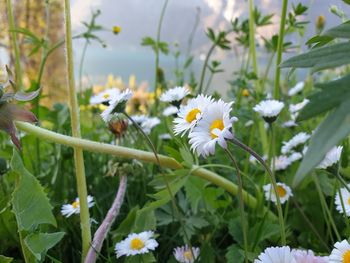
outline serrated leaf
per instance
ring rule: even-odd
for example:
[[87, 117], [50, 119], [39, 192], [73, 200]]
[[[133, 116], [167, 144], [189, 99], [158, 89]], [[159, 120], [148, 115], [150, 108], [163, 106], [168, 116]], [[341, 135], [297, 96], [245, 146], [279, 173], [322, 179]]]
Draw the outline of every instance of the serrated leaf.
[[190, 166], [192, 166], [194, 163], [194, 161], [192, 153], [185, 147], [181, 147], [180, 149], [180, 153], [182, 158], [184, 162]]
[[12, 195], [12, 210], [16, 217], [17, 224], [20, 231], [24, 230], [29, 231], [41, 224], [50, 224], [56, 226], [56, 221], [52, 213], [52, 208], [42, 186], [36, 178], [26, 170], [18, 153], [15, 149], [11, 162], [11, 168], [19, 177], [19, 181]]
[[334, 37], [337, 38], [350, 38], [350, 23], [349, 21], [342, 24], [332, 28], [326, 31], [323, 35], [328, 36]]
[[186, 196], [190, 203], [193, 211], [196, 214], [198, 210], [198, 206], [200, 201], [203, 197], [205, 187], [208, 185], [208, 182], [200, 178], [196, 177], [190, 177], [187, 181], [185, 185], [185, 188]]
[[24, 242], [29, 250], [35, 257], [36, 259], [40, 261], [47, 251], [58, 243], [63, 237], [65, 233], [63, 232], [58, 232], [54, 233], [37, 233], [28, 235], [24, 240]]
[[350, 63], [350, 47], [349, 43], [339, 43], [324, 47], [315, 48], [303, 54], [299, 55], [293, 57], [288, 59], [281, 64], [280, 67], [285, 68], [289, 67], [302, 68], [313, 68], [314, 71], [325, 69], [332, 68], [344, 65]]
[[349, 87], [350, 79], [350, 74], [338, 80], [320, 84], [316, 84], [315, 87], [320, 88], [320, 91], [309, 96], [308, 98], [310, 101], [302, 110], [299, 115], [297, 119], [299, 121], [305, 120], [318, 115], [339, 106], [343, 102], [350, 99], [350, 91]]
[[293, 185], [296, 186], [304, 179], [309, 172], [321, 162], [328, 151], [339, 142], [350, 134], [350, 112], [349, 110], [350, 100], [344, 102], [336, 109], [327, 116], [319, 126], [315, 132], [311, 137], [309, 146], [304, 158], [303, 159], [295, 176], [294, 180]]

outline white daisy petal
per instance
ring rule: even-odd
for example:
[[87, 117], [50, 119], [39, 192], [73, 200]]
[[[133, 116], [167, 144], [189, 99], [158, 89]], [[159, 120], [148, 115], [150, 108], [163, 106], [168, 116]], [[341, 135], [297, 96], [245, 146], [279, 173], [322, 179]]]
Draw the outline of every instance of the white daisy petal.
[[[340, 189], [340, 195], [338, 191], [335, 197], [335, 203], [337, 211], [342, 214], [346, 213], [346, 216], [350, 217], [350, 194], [348, 190], [344, 187]], [[350, 185], [350, 184], [348, 185], [349, 187]], [[344, 205], [344, 210], [343, 208]]]
[[187, 88], [183, 87], [175, 87], [175, 88], [167, 90], [166, 92], [161, 95], [160, 100], [164, 102], [176, 102], [180, 101], [187, 96], [190, 92]]
[[273, 122], [277, 117], [280, 113], [284, 107], [284, 103], [276, 100], [266, 100], [262, 101], [253, 108], [254, 112], [255, 111], [268, 122]]
[[317, 168], [321, 169], [325, 169], [332, 166], [333, 165], [337, 163], [340, 159], [343, 147], [341, 146], [337, 147], [334, 147], [327, 153], [325, 157], [322, 161], [317, 167]]
[[[71, 204], [66, 204], [62, 205], [61, 210], [61, 214], [67, 218], [74, 214], [79, 214], [80, 212], [80, 207], [79, 198], [76, 198], [74, 202]], [[89, 208], [92, 207], [94, 204], [93, 197], [89, 195], [88, 194], [87, 199], [88, 206]]]
[[178, 113], [179, 109], [177, 107], [173, 106], [168, 106], [170, 107], [165, 108], [163, 112], [163, 116], [170, 116]]
[[290, 247], [286, 246], [282, 247], [270, 247], [265, 249], [254, 262], [255, 263], [298, 263], [295, 259]]
[[[293, 194], [291, 188], [285, 184], [283, 183], [277, 183], [277, 191], [281, 204], [285, 203]], [[268, 184], [263, 186], [263, 189], [265, 193], [265, 197], [267, 201], [268, 200], [274, 202], [276, 205], [277, 203], [277, 199], [272, 185], [270, 184]]]
[[289, 90], [288, 95], [288, 96], [292, 96], [298, 93], [303, 90], [303, 89], [305, 85], [305, 83], [303, 82], [298, 82], [294, 87]]
[[195, 262], [196, 258], [197, 260], [200, 254], [200, 249], [196, 247], [192, 247], [192, 253], [191, 250], [187, 245], [184, 246], [175, 248], [173, 253], [176, 260], [181, 263], [191, 263]]
[[118, 109], [118, 107], [122, 107], [124, 102], [125, 104], [132, 96], [132, 91], [129, 89], [126, 90], [122, 92], [123, 93], [118, 94], [114, 100], [109, 101], [109, 105], [107, 109], [106, 110], [102, 112], [101, 116], [102, 118], [105, 122], [109, 122], [112, 118], [114, 113], [120, 113], [120, 112], [125, 109]]
[[350, 245], [348, 241], [347, 240], [343, 240], [343, 241], [335, 243], [334, 248], [331, 253], [329, 257], [329, 263], [345, 263], [350, 262]]
[[305, 143], [310, 137], [310, 135], [304, 132], [301, 132], [296, 135], [287, 142], [283, 142], [283, 147], [282, 145], [281, 152], [284, 154], [286, 154], [296, 147]]
[[111, 101], [113, 101], [117, 98], [120, 93], [120, 90], [116, 88], [110, 88], [112, 89], [105, 90], [95, 95], [90, 98], [90, 104], [94, 105], [104, 103]]

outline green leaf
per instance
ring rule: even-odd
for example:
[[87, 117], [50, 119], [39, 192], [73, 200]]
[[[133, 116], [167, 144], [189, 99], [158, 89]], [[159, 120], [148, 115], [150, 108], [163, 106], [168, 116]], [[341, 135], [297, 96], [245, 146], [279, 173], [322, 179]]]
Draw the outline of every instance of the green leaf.
[[24, 230], [28, 231], [34, 229], [41, 224], [50, 224], [56, 226], [56, 221], [52, 213], [52, 208], [42, 186], [36, 178], [26, 170], [17, 151], [14, 148], [11, 164], [12, 169], [19, 177], [19, 181], [12, 195], [12, 209], [17, 221], [18, 227], [20, 231]]
[[63, 232], [58, 232], [54, 233], [37, 233], [28, 235], [24, 240], [25, 243], [30, 252], [34, 255], [37, 260], [41, 260], [48, 250], [57, 244], [63, 237], [65, 233]]
[[200, 178], [196, 177], [190, 177], [187, 181], [185, 185], [186, 196], [191, 204], [192, 209], [195, 214], [196, 214], [198, 210], [198, 206], [200, 201], [203, 197], [205, 187], [208, 185], [208, 182]]
[[349, 108], [350, 100], [349, 100], [342, 103], [339, 107], [329, 114], [319, 126], [315, 132], [311, 137], [309, 147], [298, 170], [294, 179], [293, 185], [296, 186], [305, 178], [308, 173], [322, 161], [325, 155], [329, 150], [343, 139], [349, 135], [350, 131], [350, 113]]
[[325, 69], [332, 68], [344, 65], [350, 63], [350, 47], [349, 43], [339, 43], [324, 47], [315, 48], [310, 51], [300, 55], [295, 56], [283, 62], [279, 67], [285, 68], [289, 67], [302, 68], [313, 68], [314, 71]]
[[1, 255], [0, 256], [0, 263], [9, 263], [13, 261], [13, 258], [8, 257]]
[[314, 93], [307, 98], [311, 101], [302, 109], [297, 119], [299, 121], [305, 120], [318, 115], [339, 106], [343, 102], [350, 99], [350, 90], [349, 86], [350, 80], [350, 74], [340, 79], [326, 83], [316, 84], [315, 87], [320, 88], [320, 92]]
[[329, 36], [337, 38], [350, 38], [350, 23], [349, 21], [342, 24], [332, 28], [326, 31], [323, 35]]

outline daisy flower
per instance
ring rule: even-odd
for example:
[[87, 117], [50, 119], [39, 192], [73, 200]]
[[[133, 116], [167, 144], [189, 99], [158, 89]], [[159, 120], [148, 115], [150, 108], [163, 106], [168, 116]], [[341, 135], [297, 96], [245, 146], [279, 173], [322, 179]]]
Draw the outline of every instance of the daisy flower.
[[101, 116], [105, 122], [109, 122], [115, 113], [120, 113], [123, 111], [124, 111], [126, 103], [132, 96], [132, 91], [129, 89], [127, 89], [114, 98], [114, 100], [110, 101], [109, 104], [108, 108], [104, 111], [102, 112]]
[[[76, 198], [74, 202], [71, 204], [64, 204], [61, 208], [61, 214], [67, 218], [74, 214], [79, 214], [80, 212], [80, 205], [79, 198]], [[92, 207], [94, 204], [93, 197], [89, 195], [88, 194], [87, 199], [88, 206], [89, 208]]]
[[175, 114], [178, 113], [179, 109], [177, 107], [173, 106], [170, 106], [168, 107], [163, 110], [163, 116], [170, 116]]
[[175, 88], [167, 90], [166, 92], [161, 95], [160, 100], [164, 102], [174, 103], [176, 105], [180, 105], [181, 102], [190, 92], [187, 88], [183, 87], [175, 87]]
[[289, 110], [292, 114], [297, 112], [304, 108], [309, 102], [309, 100], [307, 99], [305, 99], [301, 102], [296, 104], [292, 104], [289, 106]]
[[305, 85], [305, 83], [303, 82], [298, 82], [294, 87], [289, 90], [288, 95], [288, 96], [292, 96], [298, 93], [303, 90], [303, 89]]
[[332, 166], [337, 163], [340, 159], [343, 147], [341, 146], [337, 146], [339, 147], [334, 147], [327, 153], [325, 157], [317, 167], [317, 168], [321, 169], [325, 169]]
[[146, 134], [150, 134], [152, 129], [156, 126], [160, 124], [160, 119], [156, 117], [148, 117], [142, 122], [140, 126], [142, 129]]
[[152, 250], [155, 250], [156, 247], [158, 247], [158, 243], [154, 238], [154, 232], [152, 231], [145, 231], [138, 234], [134, 233], [128, 235], [128, 237], [115, 245], [115, 250], [117, 258], [118, 258], [125, 255], [126, 256], [131, 256], [139, 254], [145, 254]]
[[[292, 192], [290, 187], [283, 183], [277, 183], [277, 193], [279, 197], [280, 201], [281, 204], [285, 203], [291, 196], [293, 196]], [[268, 200], [273, 202], [277, 204], [277, 201], [275, 193], [272, 185], [270, 184], [268, 184], [263, 186], [263, 190], [265, 191], [265, 198]]]
[[159, 139], [164, 140], [170, 140], [172, 138], [170, 134], [168, 133], [163, 133], [165, 134], [161, 134], [157, 137], [159, 137]]
[[295, 122], [296, 121], [292, 119], [292, 120], [287, 121], [282, 124], [282, 127], [286, 128], [290, 128], [298, 126], [299, 125]]
[[288, 156], [289, 161], [292, 163], [301, 159], [302, 159], [303, 155], [301, 153], [297, 152], [292, 152], [294, 153], [290, 153], [292, 154]]
[[328, 263], [328, 257], [325, 257], [315, 256], [313, 251], [311, 250], [306, 250], [294, 249], [296, 250], [292, 250], [292, 252], [297, 263]]
[[187, 245], [184, 246], [175, 248], [173, 253], [176, 260], [181, 263], [192, 263], [198, 258], [200, 253], [200, 249], [196, 247], [192, 247], [192, 253], [191, 250]]
[[217, 142], [222, 148], [227, 148], [227, 144], [226, 139], [233, 139], [233, 134], [230, 130], [234, 121], [238, 121], [236, 117], [230, 117], [231, 107], [233, 102], [229, 103], [219, 100], [209, 105], [204, 111], [202, 117], [198, 122], [194, 129], [189, 135], [189, 142], [191, 145], [191, 149], [195, 151], [200, 155], [205, 157], [210, 154], [214, 154], [215, 150], [215, 146]]
[[[335, 203], [337, 211], [342, 214], [345, 212], [346, 216], [350, 217], [350, 194], [348, 190], [344, 187], [340, 189], [340, 195], [338, 191], [335, 197]], [[344, 204], [344, 208], [343, 210], [343, 206]], [[350, 185], [350, 184], [348, 185], [349, 187]]]
[[284, 155], [279, 155], [281, 156], [276, 157], [273, 159], [274, 163], [274, 167], [275, 171], [279, 171], [284, 170], [291, 164], [291, 159]]
[[92, 105], [101, 104], [105, 104], [111, 101], [115, 100], [120, 93], [120, 90], [116, 88], [110, 88], [112, 89], [105, 90], [95, 95], [90, 98], [90, 104]]
[[297, 263], [291, 250], [289, 246], [286, 246], [282, 247], [270, 247], [265, 249], [254, 262], [255, 263]]
[[346, 263], [350, 262], [350, 245], [347, 240], [343, 240], [343, 241], [335, 243], [334, 248], [331, 253], [329, 257], [329, 263]]
[[207, 106], [213, 103], [213, 99], [209, 96], [202, 95], [198, 95], [196, 98], [189, 100], [186, 106], [181, 106], [179, 111], [178, 114], [177, 118], [174, 119], [174, 125], [175, 123], [174, 131], [175, 135], [183, 134], [181, 135], [183, 136], [187, 131], [191, 132], [194, 127], [197, 123], [197, 121], [201, 118], [202, 114], [202, 113]]
[[[140, 125], [141, 123], [147, 119], [147, 116], [145, 115], [134, 115], [130, 116], [133, 121]], [[134, 124], [130, 121], [129, 119], [129, 124]]]
[[276, 100], [266, 100], [262, 101], [253, 108], [254, 111], [258, 113], [259, 113], [260, 116], [263, 117], [266, 122], [271, 123], [276, 120], [276, 119], [280, 113], [284, 106], [284, 103]]
[[296, 147], [305, 143], [310, 137], [310, 135], [304, 132], [301, 132], [296, 135], [287, 142], [283, 142], [284, 145], [282, 146], [281, 151], [284, 155], [285, 154], [289, 152]]

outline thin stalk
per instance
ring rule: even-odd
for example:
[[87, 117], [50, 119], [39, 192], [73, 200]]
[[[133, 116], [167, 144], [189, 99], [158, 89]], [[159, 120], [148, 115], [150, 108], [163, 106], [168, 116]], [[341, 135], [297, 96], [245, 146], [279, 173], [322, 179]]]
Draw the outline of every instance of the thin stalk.
[[265, 88], [266, 81], [268, 77], [273, 61], [275, 54], [275, 52], [273, 52], [270, 57], [268, 61], [268, 63], [263, 76], [261, 86], [262, 90], [266, 89]]
[[255, 151], [241, 142], [237, 139], [233, 137], [232, 142], [239, 147], [248, 152], [252, 155], [261, 163], [268, 173], [270, 177], [271, 183], [273, 186], [273, 188], [276, 198], [278, 215], [281, 232], [281, 237], [282, 245], [286, 245], [286, 241], [285, 226], [283, 217], [283, 213], [281, 204], [277, 189], [277, 185], [275, 176], [268, 165], [265, 162]]
[[81, 57], [79, 68], [79, 89], [78, 89], [80, 93], [82, 90], [82, 77], [83, 65], [87, 49], [89, 42], [90, 41], [86, 40], [85, 41]]
[[154, 87], [155, 99], [155, 108], [157, 111], [158, 107], [158, 103], [159, 104], [157, 91], [158, 89], [158, 77], [159, 59], [159, 46], [161, 31], [163, 20], [168, 2], [168, 0], [165, 0], [164, 4], [162, 8], [160, 18], [158, 23], [157, 34], [156, 42], [155, 55], [155, 83]]
[[13, 51], [14, 49], [15, 70], [15, 77], [16, 83], [19, 88], [19, 90], [23, 90], [22, 83], [22, 74], [21, 63], [19, 46], [18, 44], [16, 32], [12, 31], [11, 30], [15, 29], [15, 25], [13, 13], [11, 0], [7, 0], [7, 10], [9, 26], [11, 39], [12, 45]]
[[212, 53], [217, 45], [215, 42], [210, 48], [207, 54], [202, 68], [200, 80], [198, 88], [198, 90], [197, 94], [201, 94], [202, 92], [203, 87], [204, 83], [205, 74], [206, 70], [209, 60], [210, 57]]
[[282, 5], [282, 10], [280, 24], [278, 42], [277, 46], [277, 50], [276, 67], [275, 72], [274, 93], [274, 98], [279, 100], [280, 96], [280, 70], [281, 70], [279, 66], [281, 62], [282, 58], [283, 45], [284, 39], [284, 35], [286, 19], [288, 0], [283, 0]]
[[245, 218], [244, 208], [243, 193], [243, 184], [242, 179], [239, 168], [236, 161], [234, 157], [229, 150], [225, 149], [226, 152], [233, 164], [236, 170], [237, 179], [238, 183], [238, 194], [239, 204], [240, 214], [242, 229], [244, 246], [245, 262], [246, 263], [248, 263], [248, 250], [247, 231], [247, 226], [246, 221], [248, 224], [248, 219]]
[[[257, 56], [255, 40], [255, 26], [254, 7], [254, 0], [249, 0], [249, 47], [252, 61], [253, 71], [254, 72], [257, 77], [258, 75], [258, 69]], [[257, 80], [256, 83], [256, 87], [258, 94], [262, 93], [261, 87], [259, 83], [259, 80]]]
[[212, 71], [210, 75], [207, 83], [203, 93], [206, 94], [207, 94], [208, 91], [213, 78], [214, 74]]
[[[65, 18], [65, 24], [66, 36], [65, 34], [67, 68], [68, 76], [68, 87], [70, 111], [71, 123], [72, 129], [72, 133], [73, 137], [77, 138], [81, 137], [80, 129], [79, 110], [76, 94], [75, 86], [74, 73], [73, 53], [72, 42], [71, 24], [70, 5], [70, 0], [65, 0], [64, 8]], [[89, 249], [91, 241], [91, 236], [90, 221], [89, 210], [87, 202], [87, 190], [84, 165], [83, 150], [78, 147], [74, 147], [74, 154], [75, 168], [77, 183], [77, 187], [80, 204], [80, 219], [82, 239], [82, 261], [84, 260], [87, 253]]]
[[[112, 145], [64, 135], [44, 129], [28, 123], [15, 121], [15, 123], [17, 128], [43, 140], [52, 142], [70, 147], [83, 149], [92, 152], [103, 153], [130, 159], [135, 159], [140, 161], [158, 164], [153, 152], [149, 152], [125, 147]], [[225, 190], [229, 193], [235, 196], [238, 192], [238, 188], [237, 185], [213, 172], [194, 165], [191, 174], [198, 177], [199, 177], [212, 183]], [[161, 167], [175, 169], [181, 169], [184, 167], [173, 158], [162, 155], [158, 155], [160, 165]], [[257, 206], [257, 199], [247, 192], [243, 190], [243, 198], [248, 207], [255, 209]], [[276, 219], [275, 215], [269, 210], [269, 215], [272, 219]]]

